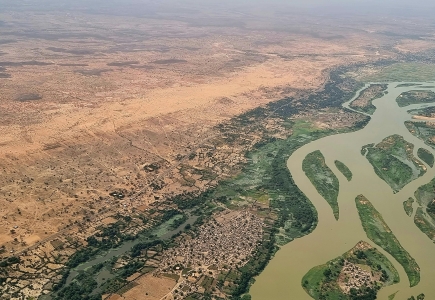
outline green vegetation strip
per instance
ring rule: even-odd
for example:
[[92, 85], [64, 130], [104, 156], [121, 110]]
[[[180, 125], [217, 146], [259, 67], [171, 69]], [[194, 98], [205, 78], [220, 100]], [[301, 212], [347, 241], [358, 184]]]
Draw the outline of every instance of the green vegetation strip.
[[408, 277], [411, 287], [416, 286], [420, 280], [420, 268], [417, 263], [401, 245], [378, 211], [374, 207], [364, 195], [358, 195], [355, 200], [359, 215], [364, 229], [369, 239], [378, 245], [393, 256], [403, 267]]
[[335, 217], [338, 221], [339, 215], [339, 208], [337, 199], [339, 192], [339, 182], [336, 176], [326, 164], [325, 159], [321, 152], [317, 150], [307, 155], [304, 160], [302, 164], [302, 168], [306, 175], [310, 180], [321, 196], [328, 202], [332, 209]]
[[383, 67], [374, 72], [370, 72], [368, 75], [363, 74], [357, 78], [365, 82], [423, 82], [435, 80], [435, 65], [431, 64], [419, 63], [412, 63], [398, 63], [392, 64], [388, 66]]
[[341, 161], [335, 160], [335, 162], [334, 162], [337, 168], [346, 178], [349, 182], [351, 180], [353, 175], [349, 168], [343, 163]]
[[[367, 242], [359, 242], [355, 247], [341, 256], [330, 261], [323, 265], [312, 268], [302, 279], [302, 285], [307, 293], [315, 299], [376, 299], [377, 292], [381, 287], [390, 285], [399, 282], [399, 276], [397, 271], [389, 260], [375, 248], [371, 247]], [[364, 270], [366, 275], [371, 274], [371, 280], [367, 284], [356, 287], [348, 294], [341, 289], [352, 279], [356, 279], [356, 275], [360, 277], [361, 274], [354, 274], [355, 277], [348, 273], [342, 272], [345, 264]], [[375, 283], [371, 284], [372, 278]]]
[[419, 86], [422, 84], [410, 83], [405, 83], [401, 84], [398, 84], [396, 87], [396, 88], [405, 87]]
[[432, 153], [425, 149], [421, 148], [419, 148], [417, 152], [418, 157], [428, 165], [431, 167], [433, 167], [434, 163], [434, 157]]
[[403, 202], [403, 206], [406, 213], [409, 217], [412, 215], [413, 211], [413, 206], [414, 200], [411, 196], [409, 199]]
[[386, 138], [380, 143], [373, 147], [367, 147], [368, 152], [366, 157], [372, 165], [377, 175], [390, 185], [392, 189], [396, 192], [403, 188], [406, 184], [423, 175], [426, 171], [422, 162], [415, 158], [413, 154], [414, 145], [404, 140], [402, 136], [397, 135], [393, 135]]

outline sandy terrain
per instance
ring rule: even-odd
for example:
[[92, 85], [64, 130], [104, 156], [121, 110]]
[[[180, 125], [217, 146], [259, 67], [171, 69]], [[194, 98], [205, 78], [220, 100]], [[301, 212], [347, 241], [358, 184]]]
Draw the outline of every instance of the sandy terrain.
[[431, 117], [428, 117], [416, 115], [412, 117], [414, 119], [428, 121], [435, 121], [435, 118]]
[[111, 296], [110, 300], [115, 299], [141, 300], [159, 300], [167, 294], [176, 284], [175, 280], [165, 277], [156, 277], [150, 274], [150, 275], [143, 276], [136, 280], [135, 283], [139, 284], [139, 285], [129, 290], [122, 295]]
[[[0, 13], [0, 171], [0, 245], [6, 245], [8, 250], [19, 250], [79, 223], [105, 217], [114, 208], [125, 204], [110, 196], [110, 192], [123, 190], [127, 197], [132, 197], [157, 178], [170, 182], [169, 190], [175, 192], [198, 188], [188, 186], [189, 173], [182, 179], [167, 180], [165, 176], [168, 169], [178, 167], [180, 159], [193, 151], [204, 152], [207, 139], [218, 134], [212, 127], [236, 115], [278, 99], [322, 88], [330, 69], [342, 65], [375, 61], [385, 58], [397, 58], [401, 51], [408, 53], [416, 50], [409, 41], [410, 37], [382, 33], [391, 31], [423, 33], [426, 27], [414, 25], [406, 20], [380, 23], [355, 19], [345, 26], [333, 17], [318, 18], [285, 11], [275, 14], [251, 12], [244, 15], [216, 8], [209, 10], [175, 10], [164, 16], [157, 11], [152, 16], [110, 11], [109, 7], [106, 15], [78, 9], [63, 13], [48, 8], [36, 13], [30, 10], [8, 10]], [[145, 207], [158, 195], [135, 197]], [[143, 166], [156, 162], [161, 167], [155, 172], [145, 172]], [[430, 37], [424, 39], [425, 49], [433, 49], [435, 44]]]

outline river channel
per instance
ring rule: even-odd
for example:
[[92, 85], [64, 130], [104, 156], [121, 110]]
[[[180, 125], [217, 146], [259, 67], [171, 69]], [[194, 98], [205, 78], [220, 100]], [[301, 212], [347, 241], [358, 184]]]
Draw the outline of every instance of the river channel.
[[[435, 244], [414, 225], [413, 218], [406, 215], [402, 203], [414, 194], [417, 189], [435, 177], [435, 169], [426, 165], [427, 171], [423, 176], [411, 182], [396, 194], [387, 183], [377, 176], [371, 164], [360, 152], [363, 145], [381, 142], [384, 138], [396, 134], [403, 136], [406, 141], [414, 144], [414, 154], [417, 158], [418, 147], [426, 149], [435, 155], [435, 151], [409, 132], [403, 123], [411, 118], [409, 110], [430, 105], [411, 105], [400, 109], [395, 100], [401, 93], [412, 90], [435, 90], [430, 88], [409, 87], [397, 87], [399, 83], [389, 83], [388, 94], [374, 101], [373, 105], [377, 108], [368, 125], [359, 131], [329, 136], [312, 142], [300, 148], [291, 155], [287, 164], [295, 182], [316, 207], [318, 214], [319, 222], [314, 232], [302, 238], [295, 240], [281, 248], [265, 269], [257, 278], [250, 291], [253, 300], [302, 300], [311, 298], [303, 289], [301, 285], [302, 278], [312, 267], [320, 265], [343, 254], [352, 248], [361, 240], [368, 242], [380, 251], [394, 264], [400, 275], [400, 283], [381, 289], [377, 299], [388, 299], [388, 296], [398, 291], [395, 300], [407, 299], [412, 295], [425, 294], [427, 299], [435, 299]], [[410, 289], [408, 279], [403, 268], [391, 255], [369, 240], [362, 227], [355, 203], [355, 197], [360, 194], [366, 196], [380, 213], [401, 244], [417, 262], [421, 269], [421, 282], [416, 286]], [[329, 205], [318, 193], [302, 169], [302, 162], [306, 155], [319, 149], [325, 157], [327, 165], [336, 175], [340, 183], [340, 190], [338, 199], [341, 217], [336, 221]], [[343, 162], [353, 172], [353, 178], [349, 183], [334, 165], [335, 159]], [[352, 99], [343, 105], [347, 108]]]

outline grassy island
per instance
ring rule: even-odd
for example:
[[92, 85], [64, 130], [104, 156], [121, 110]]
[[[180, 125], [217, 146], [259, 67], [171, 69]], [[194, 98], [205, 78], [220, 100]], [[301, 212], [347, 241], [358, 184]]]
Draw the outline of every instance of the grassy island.
[[349, 106], [353, 109], [372, 115], [377, 108], [371, 103], [375, 100], [384, 96], [388, 86], [387, 84], [372, 84], [367, 88], [360, 93], [360, 94]]
[[425, 144], [426, 144], [435, 149], [435, 124], [434, 124], [430, 122], [420, 122], [406, 121], [405, 124], [407, 128], [412, 134], [425, 142]]
[[367, 158], [372, 165], [377, 175], [390, 185], [393, 190], [397, 192], [410, 182], [426, 173], [426, 168], [423, 163], [414, 157], [413, 153], [414, 145], [404, 140], [402, 136], [397, 135], [393, 135], [386, 138], [380, 143], [373, 147], [367, 146]]
[[341, 256], [334, 259], [322, 265], [313, 268], [302, 278], [302, 284], [306, 292], [315, 299], [376, 299], [376, 294], [381, 287], [390, 285], [399, 282], [399, 276], [397, 271], [388, 259], [375, 248], [365, 242], [361, 241], [353, 248]]
[[420, 280], [420, 269], [417, 263], [401, 245], [378, 211], [374, 207], [367, 198], [360, 194], [355, 200], [362, 225], [369, 239], [378, 245], [393, 256], [403, 267], [408, 277], [411, 287], [416, 286]]
[[422, 84], [410, 83], [405, 83], [401, 84], [398, 84], [396, 87], [396, 88], [401, 87], [410, 87], [415, 86], [419, 86]]
[[411, 115], [418, 116], [429, 117], [433, 117], [435, 113], [435, 107], [433, 106], [428, 106], [430, 107], [425, 107], [417, 109], [413, 109], [408, 111]]
[[305, 173], [319, 193], [324, 199], [328, 202], [332, 209], [335, 217], [338, 221], [339, 215], [339, 208], [337, 199], [339, 192], [339, 182], [336, 176], [326, 164], [325, 159], [321, 152], [317, 150], [307, 155], [304, 160], [302, 164], [302, 168]]
[[424, 185], [417, 189], [415, 193], [415, 197], [420, 207], [417, 210], [414, 219], [414, 221], [418, 228], [428, 236], [431, 240], [435, 241], [435, 200], [434, 202], [435, 194], [435, 177], [428, 184]]
[[420, 159], [424, 162], [431, 167], [433, 167], [434, 163], [434, 157], [432, 153], [425, 149], [421, 148], [419, 148], [417, 154]]
[[413, 90], [411, 91], [405, 92], [400, 95], [399, 96], [396, 100], [397, 104], [398, 102], [399, 107], [403, 107], [408, 106], [414, 104], [418, 104], [431, 103], [435, 102], [435, 93], [431, 91], [417, 90]]
[[351, 180], [353, 175], [349, 168], [343, 163], [340, 161], [337, 160], [334, 162], [337, 168], [346, 178], [349, 182]]
[[426, 212], [424, 208], [420, 207], [418, 207], [414, 218], [414, 222], [419, 229], [428, 236], [431, 240], [435, 241], [435, 220], [431, 215]]
[[411, 216], [413, 212], [413, 206], [414, 200], [411, 196], [409, 199], [403, 202], [403, 206], [405, 211], [408, 216]]

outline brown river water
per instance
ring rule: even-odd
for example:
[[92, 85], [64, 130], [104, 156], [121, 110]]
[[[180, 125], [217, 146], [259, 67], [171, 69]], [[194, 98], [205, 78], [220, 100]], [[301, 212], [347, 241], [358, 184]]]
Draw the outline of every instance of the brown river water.
[[[408, 299], [411, 295], [426, 294], [426, 300], [435, 299], [435, 244], [414, 225], [413, 218], [407, 216], [403, 208], [403, 202], [414, 194], [417, 189], [435, 177], [435, 169], [427, 166], [427, 172], [421, 177], [413, 181], [395, 194], [390, 186], [375, 174], [373, 167], [361, 153], [362, 146], [373, 143], [378, 143], [390, 135], [399, 134], [407, 141], [414, 144], [414, 154], [417, 158], [418, 147], [426, 149], [435, 155], [435, 151], [410, 133], [403, 123], [411, 119], [411, 115], [406, 111], [429, 105], [413, 105], [401, 108], [397, 104], [395, 100], [401, 93], [411, 90], [435, 90], [416, 87], [397, 87], [398, 83], [390, 83], [387, 95], [372, 102], [377, 108], [368, 125], [359, 131], [329, 136], [312, 142], [295, 151], [288, 160], [287, 165], [297, 185], [313, 203], [318, 212], [319, 222], [313, 233], [291, 242], [280, 249], [265, 269], [257, 278], [250, 291], [253, 300], [297, 300], [312, 299], [301, 287], [302, 277], [314, 266], [320, 265], [345, 253], [362, 240], [374, 246], [385, 255], [394, 265], [400, 274], [400, 283], [381, 289], [377, 299], [388, 299], [388, 296], [398, 291], [395, 300]], [[360, 194], [366, 196], [380, 213], [401, 244], [417, 262], [421, 269], [421, 282], [416, 286], [410, 289], [408, 279], [403, 268], [392, 256], [368, 239], [362, 227], [355, 203], [355, 197]], [[306, 155], [319, 149], [325, 157], [327, 164], [340, 180], [340, 190], [338, 199], [340, 210], [340, 219], [336, 221], [329, 205], [318, 193], [302, 170], [302, 162]], [[353, 173], [353, 179], [349, 183], [335, 166], [334, 160], [342, 161]], [[347, 107], [353, 99], [343, 105]]]

